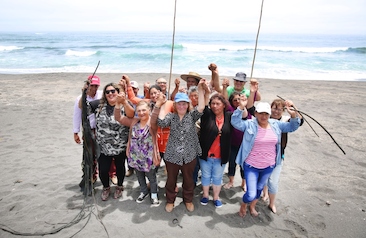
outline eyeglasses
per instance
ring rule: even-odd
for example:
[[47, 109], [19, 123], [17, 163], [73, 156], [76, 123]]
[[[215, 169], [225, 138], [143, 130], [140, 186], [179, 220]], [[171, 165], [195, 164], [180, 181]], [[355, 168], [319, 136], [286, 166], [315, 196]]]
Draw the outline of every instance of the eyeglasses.
[[167, 84], [167, 82], [157, 82], [157, 84]]
[[270, 108], [274, 111], [279, 111], [279, 112], [284, 110], [284, 108]]
[[116, 91], [116, 89], [111, 89], [113, 90], [106, 90], [105, 93], [107, 95], [111, 93], [114, 94]]
[[235, 82], [244, 83], [246, 82], [244, 81], [236, 80], [234, 79]]

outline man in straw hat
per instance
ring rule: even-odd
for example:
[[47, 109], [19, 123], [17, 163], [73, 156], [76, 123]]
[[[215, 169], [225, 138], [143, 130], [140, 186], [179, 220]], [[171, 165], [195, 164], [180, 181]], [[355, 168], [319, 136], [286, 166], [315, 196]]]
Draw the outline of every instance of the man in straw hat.
[[194, 72], [190, 72], [187, 74], [183, 74], [180, 76], [183, 80], [187, 82], [187, 87], [185, 88], [179, 89], [180, 81], [177, 77], [177, 79], [175, 79], [175, 88], [171, 95], [171, 100], [174, 100], [176, 93], [181, 92], [187, 93], [188, 89], [192, 86], [197, 86], [201, 78], [202, 78], [198, 73]]

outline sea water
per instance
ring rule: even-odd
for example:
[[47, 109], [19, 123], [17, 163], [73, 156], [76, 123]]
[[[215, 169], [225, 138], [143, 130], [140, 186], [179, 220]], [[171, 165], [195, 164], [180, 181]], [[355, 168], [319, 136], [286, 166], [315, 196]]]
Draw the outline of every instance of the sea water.
[[259, 34], [256, 48], [256, 34], [245, 34], [180, 32], [174, 34], [170, 32], [81, 32], [41, 32], [11, 33], [1, 32], [0, 37], [0, 73], [8, 74], [67, 72], [75, 72], [92, 73], [100, 60], [100, 65], [98, 69], [98, 73], [165, 73], [182, 74], [192, 71], [205, 75], [211, 74], [207, 67], [211, 63], [216, 63], [219, 68], [220, 75], [234, 76], [237, 71], [245, 72], [249, 77], [264, 78], [325, 80], [366, 80], [366, 35], [337, 35]]

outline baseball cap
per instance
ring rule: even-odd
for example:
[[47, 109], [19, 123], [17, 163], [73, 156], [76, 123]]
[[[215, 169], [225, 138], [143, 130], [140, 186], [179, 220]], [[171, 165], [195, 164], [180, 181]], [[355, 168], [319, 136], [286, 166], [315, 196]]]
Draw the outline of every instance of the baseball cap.
[[190, 101], [187, 94], [185, 93], [177, 93], [174, 98], [174, 101], [177, 102], [183, 102], [181, 101], [187, 102], [189, 103]]
[[246, 74], [242, 72], [239, 72], [235, 74], [237, 75], [232, 79], [245, 82], [247, 81], [246, 78]]
[[90, 80], [90, 85], [96, 85], [100, 86], [100, 78], [98, 76], [94, 75], [95, 76], [91, 75], [88, 77], [89, 82]]
[[271, 115], [271, 107], [269, 103], [265, 102], [259, 102], [256, 106], [256, 108], [255, 106], [257, 112], [260, 113], [264, 112], [270, 115]]
[[135, 81], [130, 81], [130, 85], [134, 88], [138, 88], [139, 86], [137, 82]]

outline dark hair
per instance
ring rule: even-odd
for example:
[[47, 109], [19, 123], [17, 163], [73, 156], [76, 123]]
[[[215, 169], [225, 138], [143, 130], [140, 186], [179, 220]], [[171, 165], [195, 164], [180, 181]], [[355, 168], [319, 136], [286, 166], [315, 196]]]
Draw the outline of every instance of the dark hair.
[[117, 84], [113, 83], [109, 83], [106, 85], [105, 86], [103, 90], [103, 94], [101, 99], [100, 100], [99, 108], [101, 109], [102, 108], [104, 104], [108, 102], [106, 96], [106, 89], [110, 86], [114, 87], [115, 90], [119, 93], [121, 90], [121, 86]]
[[151, 86], [150, 85], [149, 92], [150, 94], [151, 89], [155, 88], [156, 90], [161, 91], [162, 91], [160, 86], [156, 84], [155, 84]]
[[221, 93], [216, 93], [212, 95], [209, 102], [209, 106], [211, 104], [212, 100], [217, 99], [221, 101], [224, 105], [224, 110], [225, 112], [227, 108], [229, 103], [224, 97]]
[[242, 94], [238, 92], [233, 92], [229, 98], [228, 100], [231, 106], [234, 107], [233, 102], [234, 97], [236, 96], [240, 96]]

